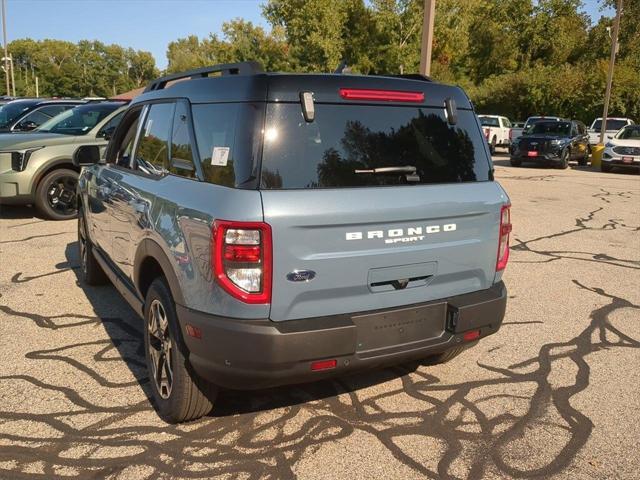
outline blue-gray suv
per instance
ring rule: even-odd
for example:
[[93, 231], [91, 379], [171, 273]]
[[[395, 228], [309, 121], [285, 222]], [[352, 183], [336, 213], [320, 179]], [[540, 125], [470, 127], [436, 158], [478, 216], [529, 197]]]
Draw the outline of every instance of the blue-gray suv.
[[172, 423], [201, 417], [210, 411], [218, 388], [251, 389], [319, 380], [364, 369], [428, 358], [430, 362], [445, 362], [500, 327], [506, 307], [506, 290], [501, 278], [509, 256], [510, 208], [508, 196], [495, 180], [490, 156], [472, 105], [461, 88], [439, 84], [417, 75], [391, 76], [265, 73], [253, 62], [208, 67], [155, 80], [128, 107], [102, 159], [97, 146], [85, 145], [74, 153], [74, 163], [83, 167], [78, 184], [78, 231], [83, 280], [90, 285], [109, 279], [144, 321], [145, 351], [155, 404], [160, 416]]

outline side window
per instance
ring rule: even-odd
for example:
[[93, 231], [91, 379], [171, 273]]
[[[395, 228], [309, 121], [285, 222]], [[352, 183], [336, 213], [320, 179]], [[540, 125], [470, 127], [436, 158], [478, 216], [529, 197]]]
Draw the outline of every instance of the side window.
[[122, 113], [117, 114], [102, 127], [97, 134], [97, 137], [103, 137], [107, 136], [107, 137], [111, 136], [122, 119], [124, 112], [120, 112]]
[[176, 104], [173, 122], [170, 164], [169, 169], [170, 173], [190, 178], [194, 178], [196, 173], [193, 158], [192, 144], [190, 136], [188, 103], [181, 101]]
[[202, 170], [205, 182], [231, 187], [236, 186], [236, 180], [238, 165], [235, 165], [238, 156], [235, 150], [235, 130], [238, 113], [238, 104], [201, 104], [192, 106], [194, 126], [199, 154], [202, 164]]
[[145, 173], [156, 175], [161, 175], [165, 173], [169, 170], [169, 142], [175, 105], [174, 103], [160, 103], [150, 105], [148, 113], [145, 119], [136, 151], [135, 156], [135, 167]]
[[509, 120], [508, 119], [503, 117], [502, 119], [503, 125], [503, 127], [507, 128], [511, 128], [512, 126]]

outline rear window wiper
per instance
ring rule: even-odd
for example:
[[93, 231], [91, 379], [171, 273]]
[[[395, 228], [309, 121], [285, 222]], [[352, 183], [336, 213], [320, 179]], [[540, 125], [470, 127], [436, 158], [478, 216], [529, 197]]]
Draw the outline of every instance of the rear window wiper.
[[402, 174], [406, 174], [406, 181], [411, 182], [416, 182], [420, 181], [420, 177], [416, 174], [417, 170], [415, 166], [390, 166], [388, 167], [381, 167], [370, 169], [358, 169], [354, 170], [354, 173], [359, 174], [369, 174], [378, 175], [395, 174], [399, 173]]
[[389, 174], [398, 173], [415, 174], [417, 169], [413, 166], [390, 166], [388, 167], [381, 167], [370, 169], [357, 169], [353, 171], [357, 174]]

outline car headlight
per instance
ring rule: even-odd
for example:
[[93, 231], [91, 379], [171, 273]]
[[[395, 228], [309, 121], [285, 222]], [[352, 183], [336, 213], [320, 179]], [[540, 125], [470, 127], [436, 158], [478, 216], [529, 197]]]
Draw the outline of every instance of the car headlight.
[[21, 150], [4, 151], [0, 153], [11, 153], [11, 166], [12, 170], [19, 172], [25, 170], [30, 157], [36, 151], [45, 147], [43, 146], [34, 148]]

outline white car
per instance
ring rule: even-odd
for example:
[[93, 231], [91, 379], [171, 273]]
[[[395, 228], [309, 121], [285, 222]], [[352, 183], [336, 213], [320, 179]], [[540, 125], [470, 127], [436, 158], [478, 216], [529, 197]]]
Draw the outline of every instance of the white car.
[[614, 166], [619, 167], [631, 167], [640, 168], [640, 125], [627, 125], [620, 130], [606, 143], [601, 162], [601, 171], [606, 172], [610, 171]]
[[[632, 125], [634, 124], [633, 120], [626, 118], [619, 118], [607, 117], [604, 143], [613, 138], [616, 133], [622, 128], [628, 125]], [[594, 120], [588, 130], [589, 136], [589, 141], [590, 145], [595, 145], [599, 143], [602, 124], [602, 118], [600, 117]]]
[[509, 148], [512, 140], [512, 126], [510, 121], [507, 117], [495, 115], [478, 115], [479, 120], [480, 120], [483, 132], [488, 143], [492, 154], [494, 153], [497, 146]]

